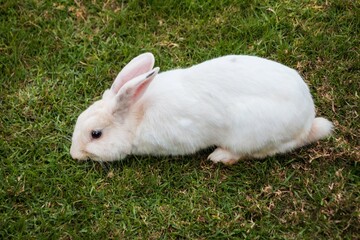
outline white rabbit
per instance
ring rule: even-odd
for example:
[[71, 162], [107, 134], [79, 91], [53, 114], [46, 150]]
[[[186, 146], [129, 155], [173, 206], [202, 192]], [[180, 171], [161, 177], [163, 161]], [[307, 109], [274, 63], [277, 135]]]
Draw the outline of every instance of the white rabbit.
[[74, 130], [70, 152], [73, 158], [81, 160], [90, 159], [98, 161], [112, 161], [121, 159], [130, 154], [171, 155], [191, 154], [199, 150], [212, 146], [218, 147], [208, 157], [211, 161], [232, 164], [243, 158], [262, 158], [278, 153], [283, 153], [328, 136], [332, 132], [333, 123], [323, 118], [315, 118], [314, 104], [307, 85], [296, 71], [276, 62], [253, 56], [231, 55], [210, 60], [186, 69], [172, 70], [158, 74], [160, 68], [154, 68], [154, 56], [150, 53], [144, 53], [135, 58], [123, 68], [116, 78], [110, 89], [106, 90], [101, 100], [97, 101], [79, 116]]

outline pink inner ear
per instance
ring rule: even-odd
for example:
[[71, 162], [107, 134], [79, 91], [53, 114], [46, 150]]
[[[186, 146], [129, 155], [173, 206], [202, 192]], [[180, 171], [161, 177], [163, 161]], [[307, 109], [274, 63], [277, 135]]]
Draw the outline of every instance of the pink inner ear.
[[117, 91], [124, 85], [129, 81], [138, 76], [148, 71], [149, 69], [149, 65], [146, 66], [144, 66], [131, 69], [125, 69], [129, 71], [127, 71], [123, 74], [120, 75], [121, 80], [120, 80], [118, 85], [116, 89], [117, 89]]
[[116, 78], [112, 86], [112, 90], [116, 93], [120, 90], [121, 87], [134, 78], [146, 72], [150, 71], [153, 67], [154, 63], [154, 59], [152, 54], [146, 53], [135, 58], [126, 65]]
[[141, 85], [140, 83], [140, 86], [138, 86], [133, 96], [133, 100], [135, 100], [141, 97], [142, 95], [145, 91], [151, 81], [149, 80], [144, 81]]

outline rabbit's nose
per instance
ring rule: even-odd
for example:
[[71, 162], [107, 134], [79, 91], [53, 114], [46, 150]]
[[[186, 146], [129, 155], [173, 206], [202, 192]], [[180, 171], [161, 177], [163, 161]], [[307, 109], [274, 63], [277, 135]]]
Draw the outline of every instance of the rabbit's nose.
[[88, 159], [88, 157], [83, 151], [76, 149], [77, 148], [73, 145], [72, 145], [70, 150], [70, 154], [73, 159], [78, 160], [84, 160]]
[[76, 160], [83, 161], [83, 160], [87, 160], [89, 159], [87, 155], [83, 154], [80, 153], [80, 154], [75, 153], [77, 154], [70, 153], [72, 158]]

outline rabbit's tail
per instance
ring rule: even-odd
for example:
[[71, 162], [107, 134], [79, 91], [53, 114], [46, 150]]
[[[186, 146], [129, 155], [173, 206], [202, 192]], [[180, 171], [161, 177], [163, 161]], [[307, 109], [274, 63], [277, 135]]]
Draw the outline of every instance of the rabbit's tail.
[[312, 124], [310, 132], [305, 141], [306, 141], [306, 144], [314, 142], [318, 140], [326, 137], [330, 135], [332, 131], [333, 127], [333, 123], [326, 119], [321, 117], [316, 117], [318, 118], [315, 118]]

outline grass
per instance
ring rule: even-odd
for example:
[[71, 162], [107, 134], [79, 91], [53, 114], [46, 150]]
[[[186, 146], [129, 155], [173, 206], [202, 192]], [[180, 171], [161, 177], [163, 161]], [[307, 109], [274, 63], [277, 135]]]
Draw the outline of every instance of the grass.
[[[358, 1], [344, 0], [323, 1], [319, 0], [292, 1], [288, 0], [210, 1], [176, 0], [120, 1], [84, 1], [0, 0], [0, 180], [0, 239], [281, 239], [360, 239], [359, 98], [359, 53], [360, 5]], [[231, 167], [213, 164], [205, 159], [211, 150], [205, 150], [193, 156], [173, 157], [161, 157], [132, 156], [125, 160], [111, 164], [107, 172], [95, 162], [78, 163], [69, 156], [70, 139], [77, 116], [109, 86], [119, 70], [133, 57], [145, 51], [153, 51], [162, 70], [188, 66], [215, 57], [228, 54], [252, 54], [279, 61], [298, 70], [310, 86], [319, 115], [325, 116], [334, 122], [336, 130], [332, 137], [285, 155], [278, 155], [261, 160], [248, 160]]]

